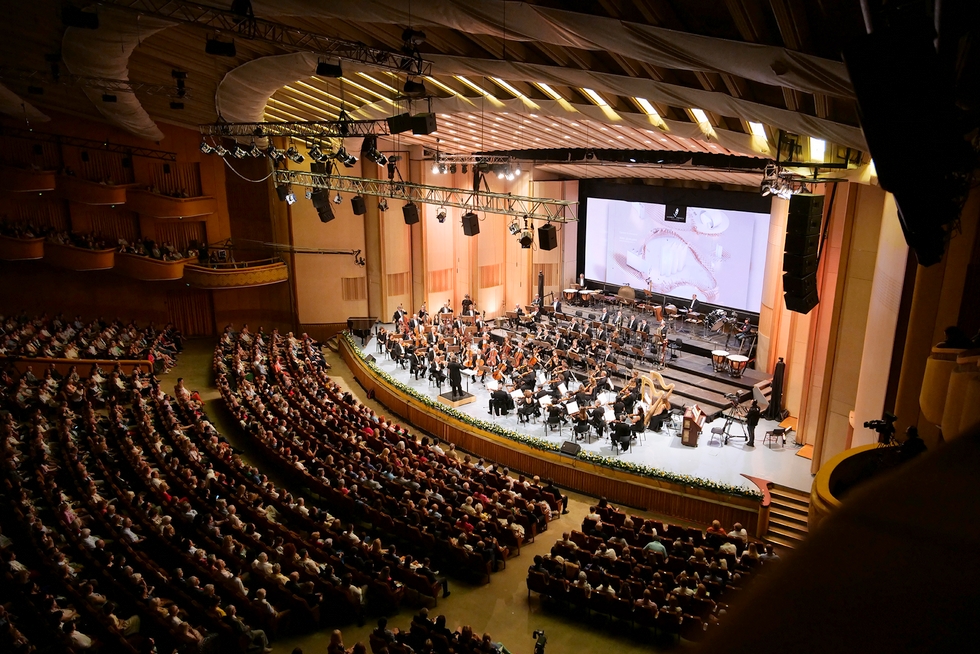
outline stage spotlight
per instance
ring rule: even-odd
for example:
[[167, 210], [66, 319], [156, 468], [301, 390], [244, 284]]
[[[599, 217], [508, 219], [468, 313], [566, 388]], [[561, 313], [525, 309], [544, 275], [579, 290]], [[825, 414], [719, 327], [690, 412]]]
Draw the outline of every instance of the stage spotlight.
[[438, 162], [434, 162], [432, 166], [431, 171], [433, 174], [437, 174], [440, 172], [440, 168]]
[[318, 77], [335, 78], [339, 78], [343, 76], [343, 72], [340, 63], [334, 64], [329, 64], [331, 63], [320, 61], [317, 65], [315, 73]]
[[511, 221], [508, 227], [508, 230], [511, 235], [516, 235], [521, 232], [521, 228], [516, 218]]
[[423, 82], [407, 79], [403, 87], [403, 94], [410, 97], [425, 97], [427, 90]]
[[381, 198], [378, 203], [379, 212], [380, 211], [387, 211], [388, 207], [388, 204], [385, 198]]
[[248, 156], [248, 152], [247, 152], [237, 144], [231, 154], [234, 158], [238, 159], [242, 159]]
[[438, 223], [444, 223], [447, 218], [447, 211], [443, 206], [438, 211], [436, 216]]
[[307, 200], [311, 200], [313, 196], [313, 192], [312, 189], [306, 189], [305, 193], [305, 197]]
[[214, 148], [214, 152], [217, 156], [222, 157], [227, 156], [228, 152], [223, 146], [219, 145]]
[[468, 172], [468, 165], [465, 163], [463, 163], [461, 172], [464, 174], [467, 174]]
[[385, 166], [387, 163], [387, 157], [377, 149], [377, 137], [372, 135], [366, 137], [362, 150], [366, 158], [380, 166]]
[[255, 158], [260, 158], [264, 156], [262, 149], [258, 145], [253, 142], [248, 150], [249, 155]]
[[200, 152], [207, 155], [212, 153], [216, 150], [206, 142], [202, 141], [200, 145]]
[[334, 203], [339, 205], [343, 202], [341, 194], [337, 192], [333, 200]]
[[440, 173], [442, 174], [446, 174], [447, 172], [447, 168], [446, 164], [440, 164]]
[[532, 246], [533, 240], [533, 232], [529, 229], [525, 229], [522, 233], [519, 240], [520, 244], [523, 249], [528, 249]]
[[285, 153], [285, 156], [295, 163], [303, 163], [304, 159], [305, 159], [303, 155], [296, 150], [294, 146], [290, 146]]
[[521, 175], [521, 167], [519, 162], [515, 164], [514, 172], [513, 170], [515, 176], [517, 176]]
[[350, 168], [356, 164], [357, 158], [353, 155], [347, 152], [345, 148], [341, 146], [336, 153], [335, 158], [342, 163], [345, 167]]
[[296, 202], [296, 197], [294, 193], [290, 191], [290, 192], [286, 194], [285, 200], [289, 206]]
[[283, 160], [285, 156], [282, 150], [277, 149], [275, 146], [270, 144], [265, 153], [269, 158], [275, 162], [279, 162]]
[[502, 170], [498, 170], [497, 174], [497, 178], [499, 179], [503, 179], [505, 176], [505, 172]]
[[426, 41], [426, 36], [425, 32], [408, 27], [403, 32], [402, 38], [404, 42], [415, 46], [420, 45]]
[[320, 161], [323, 155], [318, 145], [314, 144], [308, 151], [309, 157], [315, 161]]
[[286, 202], [287, 196], [290, 192], [288, 185], [277, 185], [275, 188], [278, 197], [280, 201]]

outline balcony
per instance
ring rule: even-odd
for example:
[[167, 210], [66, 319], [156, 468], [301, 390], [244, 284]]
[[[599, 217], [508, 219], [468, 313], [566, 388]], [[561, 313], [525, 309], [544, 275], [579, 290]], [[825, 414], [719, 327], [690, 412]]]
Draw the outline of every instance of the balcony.
[[106, 270], [114, 267], [115, 249], [95, 250], [48, 242], [44, 246], [44, 260], [53, 265], [75, 271], [85, 271]]
[[177, 218], [198, 217], [214, 213], [217, 204], [213, 197], [207, 196], [184, 198], [178, 198], [142, 190], [133, 189], [129, 191], [127, 198], [127, 208], [142, 215], [157, 218]]
[[5, 236], [0, 236], [0, 259], [9, 261], [28, 260], [34, 260], [41, 259], [44, 255], [44, 238], [25, 239]]
[[164, 261], [144, 256], [116, 252], [115, 257], [115, 271], [125, 276], [144, 281], [166, 281], [182, 279], [184, 273], [185, 263], [196, 259], [185, 259], [174, 261]]
[[206, 266], [187, 263], [184, 268], [184, 280], [189, 286], [205, 289], [230, 289], [262, 286], [288, 281], [288, 269], [285, 263], [277, 258], [256, 261], [210, 264]]
[[14, 192], [38, 192], [54, 190], [56, 186], [56, 175], [54, 171], [24, 169], [11, 166], [3, 166], [0, 170], [0, 190]]
[[64, 198], [77, 203], [91, 205], [114, 205], [125, 204], [127, 200], [127, 192], [131, 185], [109, 185], [85, 180], [72, 176], [58, 176], [58, 188]]

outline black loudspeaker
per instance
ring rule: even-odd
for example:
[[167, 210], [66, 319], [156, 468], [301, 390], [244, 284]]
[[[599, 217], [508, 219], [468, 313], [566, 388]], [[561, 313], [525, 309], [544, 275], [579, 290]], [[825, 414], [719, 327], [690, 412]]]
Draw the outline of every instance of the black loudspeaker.
[[358, 195], [351, 198], [351, 202], [352, 210], [355, 215], [365, 215], [366, 211], [366, 204], [364, 198]]
[[816, 292], [816, 275], [812, 274], [800, 277], [788, 274], [783, 274], [783, 280], [784, 292], [788, 294], [805, 296]]
[[572, 441], [564, 441], [560, 448], [561, 453], [573, 456], [577, 456], [581, 449], [581, 447], [579, 444]]
[[547, 224], [538, 228], [538, 243], [541, 250], [549, 251], [554, 249], [558, 246], [557, 231], [553, 224]]
[[318, 215], [321, 222], [326, 223], [334, 220], [335, 216], [333, 212], [332, 208], [329, 202], [327, 202], [321, 207], [317, 208]]
[[427, 135], [437, 131], [436, 118], [435, 114], [431, 113], [414, 115], [411, 119], [411, 127], [414, 135]]
[[283, 202], [285, 201], [287, 196], [289, 192], [288, 187], [284, 185], [276, 186], [276, 192], [279, 200]]
[[479, 219], [477, 214], [470, 212], [462, 215], [462, 223], [464, 234], [467, 236], [474, 236], [480, 233]]
[[823, 213], [824, 195], [798, 194], [791, 197], [788, 215], [783, 262], [783, 276], [784, 298], [788, 310], [806, 314], [818, 304], [816, 283], [817, 259]]
[[418, 223], [420, 219], [419, 217], [418, 206], [410, 202], [402, 206], [404, 220], [406, 225], [412, 225]]
[[322, 211], [325, 206], [329, 204], [329, 199], [323, 189], [313, 190], [310, 198], [314, 207], [316, 208], [318, 212]]
[[386, 119], [389, 130], [391, 134], [398, 134], [412, 130], [413, 126], [413, 121], [412, 116], [408, 113], [404, 113], [398, 115], [392, 116]]
[[375, 363], [376, 359], [373, 355], [368, 354], [365, 358], [365, 361], [369, 363]]

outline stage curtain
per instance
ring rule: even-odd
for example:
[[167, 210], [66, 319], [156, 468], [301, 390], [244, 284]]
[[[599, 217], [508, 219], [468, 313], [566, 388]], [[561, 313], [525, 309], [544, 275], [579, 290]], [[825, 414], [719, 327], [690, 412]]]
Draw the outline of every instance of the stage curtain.
[[195, 290], [168, 291], [166, 302], [169, 320], [186, 336], [214, 336], [214, 312], [211, 291]]

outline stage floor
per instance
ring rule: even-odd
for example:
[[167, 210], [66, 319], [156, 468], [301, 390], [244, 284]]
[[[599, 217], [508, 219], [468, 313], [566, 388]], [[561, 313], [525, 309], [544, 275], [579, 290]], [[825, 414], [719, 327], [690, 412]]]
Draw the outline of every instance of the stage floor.
[[[682, 446], [680, 436], [665, 427], [662, 432], [647, 431], [631, 450], [621, 454], [614, 454], [608, 437], [579, 442], [583, 449], [607, 456], [618, 456], [628, 461], [737, 486], [756, 488], [742, 474], [763, 478], [784, 486], [808, 492], [812, 482], [809, 460], [795, 455], [799, 448], [795, 446], [791, 432], [784, 447], [781, 443], [771, 448], [762, 444], [764, 433], [778, 425], [777, 421], [762, 420], [756, 430], [756, 448], [747, 448], [743, 438], [732, 438], [727, 445], [709, 444], [710, 428], [724, 426], [724, 417], [704, 425], [697, 448]], [[546, 431], [543, 420], [521, 425], [515, 411], [496, 417], [489, 415], [489, 393], [477, 379], [469, 384], [469, 390], [476, 398], [475, 402], [462, 406], [458, 410], [480, 420], [492, 421], [510, 430], [551, 441], [558, 445], [565, 440], [572, 440], [574, 436], [570, 423], [561, 432]], [[435, 399], [439, 390], [426, 379], [414, 380], [408, 371], [377, 351], [377, 343], [373, 338], [364, 345], [364, 352], [376, 356], [376, 365], [401, 382]], [[733, 425], [731, 433], [736, 436], [743, 433], [738, 425]], [[702, 359], [690, 354], [682, 354], [681, 358]], [[443, 391], [448, 391], [448, 384], [443, 384]], [[390, 330], [392, 325], [382, 325]]]

